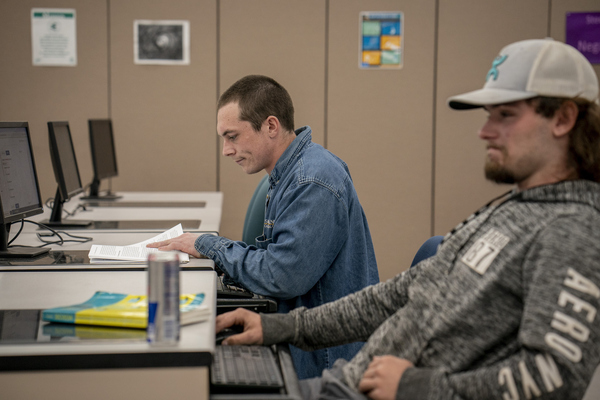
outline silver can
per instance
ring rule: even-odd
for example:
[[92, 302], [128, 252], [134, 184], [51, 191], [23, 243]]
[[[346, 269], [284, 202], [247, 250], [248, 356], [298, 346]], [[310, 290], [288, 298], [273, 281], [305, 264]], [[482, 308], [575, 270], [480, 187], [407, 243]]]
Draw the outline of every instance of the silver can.
[[161, 251], [149, 254], [148, 261], [148, 312], [147, 341], [153, 344], [158, 344], [162, 345], [175, 344], [179, 341], [180, 333], [180, 282], [179, 278], [180, 266], [178, 253], [172, 252], [164, 252]]

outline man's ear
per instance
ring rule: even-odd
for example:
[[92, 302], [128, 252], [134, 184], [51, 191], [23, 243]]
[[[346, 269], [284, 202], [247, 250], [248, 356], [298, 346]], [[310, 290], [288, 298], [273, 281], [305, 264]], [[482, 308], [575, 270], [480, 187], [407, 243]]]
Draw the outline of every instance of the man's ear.
[[281, 130], [281, 126], [280, 122], [277, 117], [273, 116], [268, 116], [264, 123], [265, 124], [267, 125], [268, 133], [271, 138], [274, 138]]
[[568, 134], [573, 128], [577, 119], [578, 115], [578, 108], [575, 102], [568, 100], [563, 102], [559, 109], [556, 112], [554, 119], [555, 120], [554, 127], [554, 135], [557, 137], [561, 137]]

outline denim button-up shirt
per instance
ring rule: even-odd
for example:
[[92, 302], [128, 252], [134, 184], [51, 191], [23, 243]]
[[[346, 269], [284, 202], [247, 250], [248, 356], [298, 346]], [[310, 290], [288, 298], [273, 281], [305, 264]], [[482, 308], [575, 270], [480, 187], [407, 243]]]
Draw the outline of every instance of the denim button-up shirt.
[[[275, 298], [279, 301], [278, 312], [285, 312], [300, 306], [311, 308], [340, 298], [379, 281], [374, 250], [366, 218], [357, 196], [346, 163], [311, 140], [311, 129], [307, 126], [297, 130], [295, 139], [278, 160], [269, 177], [270, 187], [267, 196], [263, 235], [256, 238], [256, 246], [211, 235], [200, 235], [195, 244], [196, 251], [210, 258], [235, 281], [255, 293]], [[357, 343], [308, 353], [292, 347], [292, 355], [300, 379], [318, 375], [325, 368], [329, 368], [337, 358], [350, 359], [362, 345]]]

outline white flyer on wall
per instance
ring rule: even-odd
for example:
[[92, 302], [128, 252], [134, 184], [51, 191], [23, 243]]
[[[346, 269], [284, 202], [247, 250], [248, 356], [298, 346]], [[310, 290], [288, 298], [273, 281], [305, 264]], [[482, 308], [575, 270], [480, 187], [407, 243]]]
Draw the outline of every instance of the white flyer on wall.
[[76, 9], [44, 8], [32, 8], [31, 13], [32, 47], [33, 66], [77, 66], [76, 28]]

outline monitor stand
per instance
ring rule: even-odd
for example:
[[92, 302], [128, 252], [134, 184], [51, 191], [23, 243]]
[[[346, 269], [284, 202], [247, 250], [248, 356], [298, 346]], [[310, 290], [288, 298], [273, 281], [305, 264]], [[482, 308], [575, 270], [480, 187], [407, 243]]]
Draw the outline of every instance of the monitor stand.
[[100, 184], [100, 180], [95, 178], [94, 178], [90, 186], [89, 194], [86, 196], [80, 197], [80, 199], [85, 200], [99, 200], [114, 201], [123, 197], [112, 192], [109, 187], [105, 194], [101, 195], [99, 190]]
[[80, 197], [81, 200], [85, 200], [106, 201], [113, 201], [122, 198], [123, 196], [113, 193], [107, 193], [103, 195], [92, 196], [94, 195], [84, 196]]
[[13, 266], [55, 266], [59, 265], [64, 266], [68, 265], [70, 266], [79, 265], [89, 267], [90, 261], [88, 256], [89, 254], [89, 250], [51, 250], [40, 257], [22, 258], [15, 259], [13, 258], [5, 258], [0, 257], [0, 272], [2, 271], [2, 267]]
[[62, 195], [59, 187], [58, 187], [54, 198], [54, 202], [51, 213], [50, 218], [39, 223], [46, 225], [48, 227], [63, 229], [76, 228], [84, 228], [90, 226], [93, 222], [89, 220], [77, 220], [63, 219], [62, 216], [64, 199]]
[[25, 258], [29, 259], [37, 257], [44, 254], [49, 253], [49, 248], [24, 247], [12, 247], [5, 250], [0, 250], [0, 258]]
[[0, 258], [33, 258], [45, 254], [49, 252], [48, 248], [17, 246], [9, 247], [7, 246], [10, 227], [10, 224], [0, 224]]
[[92, 227], [93, 221], [89, 220], [71, 220], [67, 219], [65, 220], [56, 221], [46, 220], [40, 222], [40, 223], [49, 227], [54, 228], [66, 229], [73, 228], [80, 228], [78, 229]]

